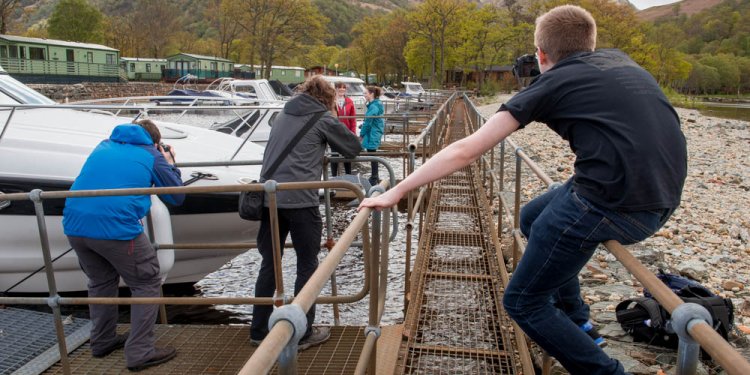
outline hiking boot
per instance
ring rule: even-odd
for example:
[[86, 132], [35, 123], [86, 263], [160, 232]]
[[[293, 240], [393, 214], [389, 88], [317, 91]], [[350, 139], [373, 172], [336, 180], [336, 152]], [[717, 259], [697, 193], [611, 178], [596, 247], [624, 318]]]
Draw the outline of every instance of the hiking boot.
[[175, 348], [171, 347], [166, 347], [162, 348], [155, 348], [154, 354], [150, 359], [143, 363], [135, 366], [127, 366], [128, 370], [132, 372], [138, 372], [143, 370], [149, 367], [161, 364], [166, 362], [174, 358], [177, 353]]
[[330, 337], [330, 327], [324, 326], [319, 327], [313, 327], [312, 332], [309, 336], [300, 340], [298, 348], [299, 351], [302, 351], [314, 346], [321, 344], [327, 341]]
[[118, 349], [123, 348], [129, 336], [129, 332], [122, 334], [116, 335], [115, 339], [111, 345], [103, 350], [95, 351], [92, 348], [92, 356], [95, 358], [102, 358], [107, 356], [113, 352]]
[[601, 336], [591, 322], [587, 322], [579, 327], [591, 337], [595, 344], [602, 348], [606, 347], [607, 343], [605, 339]]

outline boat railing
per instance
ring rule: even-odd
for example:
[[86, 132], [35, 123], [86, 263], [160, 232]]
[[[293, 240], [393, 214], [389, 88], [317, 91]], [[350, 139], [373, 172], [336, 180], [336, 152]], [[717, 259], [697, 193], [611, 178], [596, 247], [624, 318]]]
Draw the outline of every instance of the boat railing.
[[[609, 252], [638, 280], [671, 315], [671, 323], [679, 338], [677, 369], [676, 374], [692, 374], [696, 371], [700, 347], [703, 349], [731, 375], [750, 374], [750, 363], [734, 348], [716, 332], [704, 317], [710, 315], [703, 306], [691, 303], [685, 303], [669, 288], [617, 241], [611, 240], [604, 243]], [[540, 179], [549, 190], [560, 186], [560, 182], [555, 182], [509, 137], [500, 144], [499, 159], [496, 164], [496, 147], [480, 158], [482, 172], [489, 186], [488, 193], [492, 203], [496, 197], [498, 204], [497, 230], [496, 237], [502, 238], [504, 217], [511, 231], [512, 252], [510, 259], [514, 270], [522, 256], [525, 242], [520, 231], [521, 183], [523, 164], [532, 171], [531, 176]], [[515, 155], [515, 170], [514, 174], [515, 186], [513, 202], [508, 202], [503, 179], [506, 173], [505, 158], [506, 148]], [[463, 99], [467, 105], [467, 118], [475, 131], [487, 121], [465, 94]], [[543, 374], [549, 374], [551, 370], [551, 362], [547, 356], [544, 361]]]
[[[367, 210], [360, 211], [337, 241], [301, 292], [292, 299], [284, 295], [284, 288], [281, 270], [281, 245], [279, 235], [276, 194], [280, 191], [304, 189], [348, 189], [361, 200], [366, 196], [354, 183], [342, 181], [294, 182], [280, 183], [271, 180], [261, 183], [226, 185], [67, 191], [50, 191], [34, 190], [28, 193], [0, 194], [0, 202], [8, 201], [31, 200], [34, 205], [49, 291], [49, 297], [0, 297], [0, 304], [28, 304], [49, 305], [52, 309], [63, 370], [65, 374], [71, 374], [65, 341], [61, 312], [61, 306], [68, 305], [105, 304], [155, 304], [194, 305], [239, 304], [271, 304], [280, 306], [272, 316], [278, 323], [256, 352], [260, 354], [251, 358], [248, 364], [261, 358], [270, 358], [268, 366], [274, 366], [278, 351], [268, 349], [277, 346], [287, 346], [286, 354], [279, 357], [280, 367], [292, 371], [296, 354], [297, 340], [288, 341], [294, 332], [305, 332], [306, 326], [305, 312], [315, 303], [353, 303], [370, 294], [368, 326], [366, 330], [366, 343], [360, 359], [360, 366], [375, 368], [375, 357], [369, 354], [375, 350], [374, 343], [378, 336], [380, 318], [383, 314], [387, 279], [388, 244], [390, 235], [389, 214], [381, 218], [381, 212], [373, 212], [372, 230], [367, 226], [371, 211]], [[275, 281], [277, 293], [274, 297], [129, 297], [61, 297], [57, 290], [43, 205], [45, 199], [81, 198], [109, 196], [249, 192], [265, 191], [268, 198], [274, 256]], [[360, 232], [362, 237], [364, 278], [362, 289], [354, 295], [337, 295], [321, 296], [322, 288], [328, 280], [334, 277], [335, 269]], [[237, 244], [168, 244], [154, 244], [158, 249], [194, 249], [198, 246], [209, 249], [228, 248], [251, 248], [253, 243]], [[372, 188], [369, 194], [379, 194], [387, 188], [389, 181], [385, 179], [381, 184]], [[252, 367], [257, 374], [258, 367]]]

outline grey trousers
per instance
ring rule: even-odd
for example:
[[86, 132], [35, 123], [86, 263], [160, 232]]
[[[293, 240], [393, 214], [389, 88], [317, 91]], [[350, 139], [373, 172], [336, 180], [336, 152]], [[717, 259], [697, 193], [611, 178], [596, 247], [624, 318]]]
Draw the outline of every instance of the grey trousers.
[[[118, 293], [118, 285], [120, 276], [130, 289], [133, 297], [160, 297], [159, 265], [155, 250], [142, 232], [138, 237], [128, 241], [112, 240], [99, 240], [81, 237], [67, 237], [76, 253], [81, 267], [88, 278], [88, 297], [116, 297]], [[154, 353], [155, 334], [154, 327], [158, 311], [158, 305], [133, 304], [131, 308], [131, 328], [129, 337], [125, 345], [125, 358], [128, 367], [137, 366], [151, 359]], [[109, 347], [115, 343], [118, 305], [89, 305], [92, 327], [90, 340], [92, 351], [99, 351]]]

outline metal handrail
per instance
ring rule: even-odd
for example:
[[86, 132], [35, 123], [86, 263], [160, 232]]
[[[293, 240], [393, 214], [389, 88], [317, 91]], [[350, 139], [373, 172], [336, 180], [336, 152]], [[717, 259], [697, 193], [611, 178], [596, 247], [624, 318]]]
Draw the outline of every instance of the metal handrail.
[[[365, 265], [364, 286], [357, 294], [342, 296], [319, 296], [319, 292], [313, 296], [300, 300], [306, 304], [312, 303], [310, 298], [316, 303], [344, 303], [358, 301], [371, 291], [371, 303], [369, 325], [366, 330], [365, 346], [357, 368], [365, 365], [375, 371], [375, 344], [380, 332], [379, 324], [384, 312], [385, 300], [385, 287], [387, 283], [387, 268], [389, 233], [389, 219], [388, 214], [382, 222], [378, 214], [373, 216], [373, 225], [377, 226], [379, 232], [382, 223], [382, 238], [373, 236], [372, 242], [377, 246], [383, 244], [383, 251], [371, 251], [368, 226], [362, 226], [363, 242], [356, 246], [362, 246]], [[47, 304], [53, 308], [57, 323], [61, 321], [59, 310], [61, 305], [84, 304], [170, 304], [180, 305], [195, 304], [272, 304], [279, 301], [278, 297], [249, 298], [239, 297], [199, 297], [79, 298], [60, 297], [51, 285], [50, 297], [0, 297], [0, 304]], [[44, 216], [41, 200], [48, 199], [79, 197], [167, 194], [220, 193], [264, 190], [264, 184], [249, 184], [245, 185], [199, 186], [123, 189], [114, 189], [103, 191], [35, 191], [31, 193], [0, 194], [0, 201], [35, 199], [41, 236], [46, 237], [46, 228], [42, 228]], [[276, 185], [276, 190], [287, 190], [317, 187], [328, 188], [350, 188], [362, 199], [361, 192], [351, 183], [340, 181], [322, 182], [281, 183]], [[247, 248], [254, 243], [204, 244], [184, 244], [154, 244], [157, 249], [183, 249], [188, 250], [200, 248], [206, 249]], [[423, 150], [428, 150], [427, 145], [429, 139], [430, 153], [436, 152], [437, 140], [444, 136], [444, 119], [438, 119], [436, 127], [422, 133]], [[180, 167], [226, 166], [233, 165], [260, 165], [260, 161], [239, 161], [192, 162], [175, 164]], [[333, 248], [338, 252], [352, 246], [354, 239], [350, 232], [356, 233], [359, 229], [352, 222]], [[74, 105], [10, 105], [12, 113], [17, 108], [58, 108], [82, 109]], [[455, 93], [436, 113], [447, 113], [456, 97]], [[70, 373], [66, 350], [62, 350], [61, 357], [64, 373]], [[415, 152], [397, 154], [410, 157], [408, 167], [410, 173], [414, 168]], [[48, 273], [48, 279], [54, 281], [52, 262], [46, 262], [45, 268]], [[95, 106], [95, 109], [136, 109], [139, 107]], [[373, 189], [378, 192], [384, 191], [390, 181], [383, 181], [380, 186]], [[396, 210], [394, 206], [393, 228], [395, 233], [397, 226]], [[391, 167], [386, 164], [391, 180], [396, 180]], [[163, 106], [158, 109], [174, 109], [185, 110], [182, 106], [172, 107]], [[194, 107], [194, 109], [222, 109], [215, 106]], [[408, 120], [404, 113], [385, 117], [393, 117]], [[412, 227], [415, 214], [409, 214]], [[275, 243], [275, 253], [281, 244]], [[372, 161], [385, 161], [374, 157]], [[364, 215], [365, 220], [369, 213], [369, 209]], [[9, 117], [3, 131], [7, 129]], [[58, 337], [63, 332], [59, 328]], [[422, 213], [418, 203], [417, 209]], [[272, 337], [266, 341], [273, 341]]]
[[[685, 329], [695, 341], [711, 355], [728, 373], [733, 375], [750, 374], [750, 362], [739, 353], [708, 324], [702, 320], [696, 319], [690, 321]], [[618, 242], [614, 240], [605, 242], [605, 246], [642, 285], [649, 290], [657, 301], [668, 311], [672, 314], [679, 306], [686, 305], [680, 298], [639, 261], [634, 257]], [[517, 162], [522, 161], [549, 187], [556, 183], [508, 137], [506, 140], [513, 148], [517, 157]], [[516, 210], [514, 220], [513, 240], [514, 246], [523, 246], [518, 221], [518, 211]], [[479, 112], [471, 101], [465, 95], [464, 99], [475, 114], [478, 120], [477, 127], [483, 125], [486, 120]], [[516, 195], [515, 204], [516, 208], [520, 205], [520, 170], [517, 169], [516, 180]], [[497, 194], [500, 199], [500, 204], [505, 206], [505, 202], [500, 193], [503, 187], [499, 186]], [[495, 177], [491, 181], [502, 181], [501, 178]], [[680, 338], [680, 346], [684, 345], [684, 340]], [[500, 171], [501, 176], [504, 169], [501, 164]], [[678, 363], [684, 363], [686, 360], [678, 360]], [[514, 255], [514, 264], [518, 261]], [[697, 361], [697, 358], [687, 359]], [[484, 163], [487, 159], [481, 159]], [[496, 174], [495, 169], [491, 173]], [[691, 367], [690, 363], [685, 367]], [[679, 374], [681, 369], [677, 368]], [[681, 353], [685, 352], [680, 348]]]
[[[9, 201], [32, 200], [35, 206], [50, 293], [50, 297], [0, 297], [0, 304], [46, 304], [52, 307], [58, 340], [63, 372], [67, 374], [71, 374], [65, 341], [60, 306], [71, 304], [203, 304], [273, 304], [277, 298], [267, 298], [183, 297], [177, 298], [171, 297], [99, 298], [74, 298], [60, 297], [57, 292], [50, 252], [42, 201], [48, 199], [78, 197], [76, 198], [108, 196], [177, 194], [252, 191], [269, 191], [263, 184], [248, 184], [246, 185], [225, 185], [210, 187], [170, 187], [67, 191], [55, 191], [45, 192], [38, 189], [28, 193], [0, 193], [0, 199]], [[318, 291], [312, 299], [308, 298], [302, 299], [307, 303], [355, 302], [362, 299], [370, 289], [370, 277], [372, 265], [367, 264], [370, 251], [368, 244], [369, 232], [362, 222], [357, 226], [350, 225], [342, 238], [336, 244], [337, 248], [347, 249], [357, 233], [361, 230], [364, 238], [365, 269], [364, 288], [355, 296], [320, 297]], [[355, 184], [343, 181], [293, 182], [276, 184], [272, 181], [276, 186], [278, 191], [317, 188], [346, 188], [352, 190], [360, 200], [365, 196]], [[324, 264], [331, 264], [330, 257], [326, 257]], [[335, 268], [341, 258], [340, 256], [331, 267]], [[275, 191], [270, 191], [269, 195], [275, 198]], [[271, 207], [272, 212], [276, 207]]]
[[[342, 235], [340, 239], [294, 299], [292, 304], [298, 307], [304, 314], [313, 304], [317, 295], [321, 292], [326, 282], [334, 272], [337, 264], [343, 257], [347, 249], [345, 244], [353, 240], [360, 228], [366, 224], [372, 210], [368, 208], [359, 211]], [[239, 374], [246, 375], [269, 372], [284, 349], [291, 343], [296, 353], [296, 343], [291, 340], [297, 328], [288, 320], [280, 319], [273, 326], [264, 340], [239, 372]], [[369, 248], [369, 233], [363, 232], [365, 248]]]

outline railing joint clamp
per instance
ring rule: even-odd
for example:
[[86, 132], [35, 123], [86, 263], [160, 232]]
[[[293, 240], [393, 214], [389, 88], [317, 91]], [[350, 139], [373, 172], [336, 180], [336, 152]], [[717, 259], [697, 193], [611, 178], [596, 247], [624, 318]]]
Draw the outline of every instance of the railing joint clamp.
[[365, 337], [369, 336], [370, 333], [374, 333], [377, 339], [378, 338], [381, 336], [381, 328], [377, 326], [366, 326], [364, 330], [364, 335]]
[[293, 332], [292, 338], [287, 345], [293, 344], [296, 345], [306, 332], [307, 326], [307, 318], [305, 313], [299, 305], [295, 304], [287, 304], [274, 310], [269, 319], [269, 329], [272, 329], [276, 323], [283, 320], [289, 322], [292, 326], [294, 331]]
[[29, 199], [35, 203], [39, 203], [42, 201], [41, 197], [41, 193], [44, 191], [40, 189], [33, 189], [33, 190], [29, 192]]
[[61, 297], [60, 296], [56, 294], [56, 295], [48, 297], [47, 300], [47, 304], [49, 307], [54, 309], [55, 308], [60, 306], [60, 301]]
[[273, 180], [268, 180], [264, 182], [264, 191], [267, 193], [272, 193], [277, 191], [277, 185], [278, 185], [277, 181]]
[[711, 315], [707, 309], [701, 305], [694, 303], [683, 303], [673, 310], [671, 316], [670, 325], [680, 339], [692, 344], [696, 342], [689, 333], [689, 329], [694, 325], [705, 321], [710, 327], [712, 323], [712, 319]]
[[524, 150], [523, 149], [522, 147], [516, 147], [515, 151], [514, 151], [516, 155], [517, 155]]
[[377, 185], [373, 186], [369, 189], [368, 194], [367, 196], [370, 197], [374, 194], [372, 193], [378, 192], [382, 194], [385, 193], [385, 189], [381, 186], [380, 185]]

